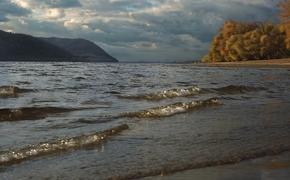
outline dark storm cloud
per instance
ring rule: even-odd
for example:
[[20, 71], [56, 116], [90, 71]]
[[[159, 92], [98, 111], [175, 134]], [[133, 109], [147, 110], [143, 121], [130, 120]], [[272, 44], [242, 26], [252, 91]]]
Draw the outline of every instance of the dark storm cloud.
[[247, 21], [277, 21], [277, 8], [272, 8], [254, 5], [250, 6], [242, 3], [236, 2], [230, 2], [223, 4], [217, 2], [205, 3], [196, 3], [187, 1], [185, 5], [185, 9], [182, 11], [165, 13], [161, 15], [157, 15], [147, 14], [136, 15], [137, 21], [148, 21], [151, 25], [151, 31], [158, 32], [165, 34], [190, 34], [195, 37], [203, 41], [207, 42], [211, 40], [212, 38], [220, 28], [224, 21], [229, 19]]
[[16, 16], [24, 16], [30, 13], [30, 11], [26, 9], [22, 8], [18, 6], [14, 3], [11, 2], [7, 0], [1, 0], [0, 3], [0, 22], [4, 22], [10, 20], [6, 17], [9, 15]]
[[116, 12], [137, 11], [140, 9], [146, 8], [153, 7], [155, 3], [152, 2], [154, 1], [148, 0], [144, 0], [140, 1], [134, 0], [98, 0], [96, 1], [87, 0], [83, 1], [83, 6], [98, 12], [104, 12], [108, 13], [112, 12], [116, 13]]
[[[111, 0], [73, 0], [69, 1], [53, 0], [46, 0], [42, 1], [32, 0], [13, 0], [20, 5], [24, 3], [25, 7], [33, 12], [29, 18], [16, 19], [7, 20], [7, 16], [0, 13], [0, 21], [8, 21], [1, 27], [12, 27], [14, 31], [33, 34], [40, 36], [48, 36], [79, 37], [88, 39], [93, 41], [105, 48], [111, 54], [122, 60], [143, 60], [147, 59], [154, 60], [183, 60], [198, 59], [206, 53], [209, 47], [211, 40], [221, 27], [225, 20], [230, 19], [244, 21], [267, 21], [278, 22], [278, 10], [277, 5], [280, 0], [201, 0]], [[10, 3], [9, 4], [19, 8], [24, 9]]]
[[3, 14], [0, 13], [0, 22], [4, 22], [8, 21], [7, 17]]
[[80, 7], [81, 5], [79, 1], [80, 0], [43, 0], [44, 3], [51, 7], [60, 8], [67, 8], [76, 7]]

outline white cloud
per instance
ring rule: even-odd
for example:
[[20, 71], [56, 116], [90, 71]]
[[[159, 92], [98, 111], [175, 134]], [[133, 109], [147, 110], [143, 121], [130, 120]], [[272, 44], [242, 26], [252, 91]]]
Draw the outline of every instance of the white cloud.
[[65, 14], [64, 15], [64, 11], [63, 9], [55, 8], [49, 8], [51, 9], [46, 9], [44, 15], [45, 13], [45, 17], [43, 18], [53, 19], [57, 19], [62, 18]]
[[149, 14], [160, 15], [166, 13], [182, 11], [183, 9], [183, 5], [180, 0], [173, 0], [165, 3], [161, 3], [156, 6], [149, 8], [144, 9], [139, 11], [136, 12], [138, 13], [145, 13]]
[[31, 6], [30, 1], [24, 0], [14, 0], [11, 2], [13, 2], [20, 6], [21, 7], [28, 9], [32, 7]]

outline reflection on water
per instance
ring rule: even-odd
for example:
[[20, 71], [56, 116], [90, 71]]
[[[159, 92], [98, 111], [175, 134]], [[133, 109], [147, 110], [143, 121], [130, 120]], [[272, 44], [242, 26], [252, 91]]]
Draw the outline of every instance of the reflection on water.
[[0, 97], [16, 97], [21, 93], [28, 92], [32, 90], [25, 89], [21, 89], [17, 87], [13, 86], [0, 86]]
[[46, 118], [49, 114], [53, 114], [69, 112], [74, 111], [89, 109], [95, 109], [93, 108], [79, 108], [81, 107], [75, 108], [70, 108], [52, 107], [23, 107], [25, 108], [9, 109], [0, 109], [0, 122], [3, 121], [14, 121], [31, 120], [35, 120], [42, 119]]
[[[171, 173], [183, 170], [238, 162], [288, 151], [290, 147], [290, 110], [290, 72], [286, 69], [248, 69], [216, 68], [196, 67], [188, 65], [160, 64], [102, 64], [78, 63], [0, 63], [0, 176], [9, 179], [58, 179], [72, 177], [90, 179], [98, 179], [117, 178], [124, 179]], [[99, 137], [117, 135], [103, 143], [99, 143]], [[129, 125], [129, 130], [120, 132], [127, 129]], [[123, 126], [119, 124], [129, 124]], [[76, 151], [67, 151], [72, 149]]]

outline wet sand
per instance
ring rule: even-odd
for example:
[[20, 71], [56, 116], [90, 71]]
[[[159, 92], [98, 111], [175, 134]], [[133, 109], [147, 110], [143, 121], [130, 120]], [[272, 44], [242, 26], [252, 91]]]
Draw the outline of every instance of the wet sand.
[[151, 177], [143, 178], [143, 180], [174, 180], [178, 179], [187, 180], [197, 180], [201, 179], [206, 180], [218, 180], [231, 179], [242, 180], [246, 179], [250, 180], [254, 180], [258, 179], [263, 180], [288, 180], [290, 176], [290, 152], [286, 152], [276, 156], [269, 156], [265, 157], [242, 162], [237, 164], [229, 165], [218, 166], [206, 168], [196, 169], [180, 172], [174, 174], [168, 175], [162, 175], [155, 177]]
[[201, 66], [218, 67], [249, 67], [260, 68], [258, 67], [265, 68], [290, 68], [290, 58], [286, 58], [288, 59], [280, 59], [262, 60], [249, 61], [233, 62], [224, 62], [208, 63], [204, 63], [200, 64]]

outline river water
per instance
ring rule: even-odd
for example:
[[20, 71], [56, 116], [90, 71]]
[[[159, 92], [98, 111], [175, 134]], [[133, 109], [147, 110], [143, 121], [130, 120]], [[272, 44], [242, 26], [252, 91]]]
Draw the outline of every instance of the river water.
[[0, 63], [0, 175], [1, 179], [79, 179], [131, 179], [159, 175], [164, 175], [190, 169], [212, 167], [283, 153], [290, 150], [290, 70], [270, 68], [231, 68], [199, 67], [189, 64], [129, 64], [123, 63], [113, 64], [75, 63], [6, 63]]

